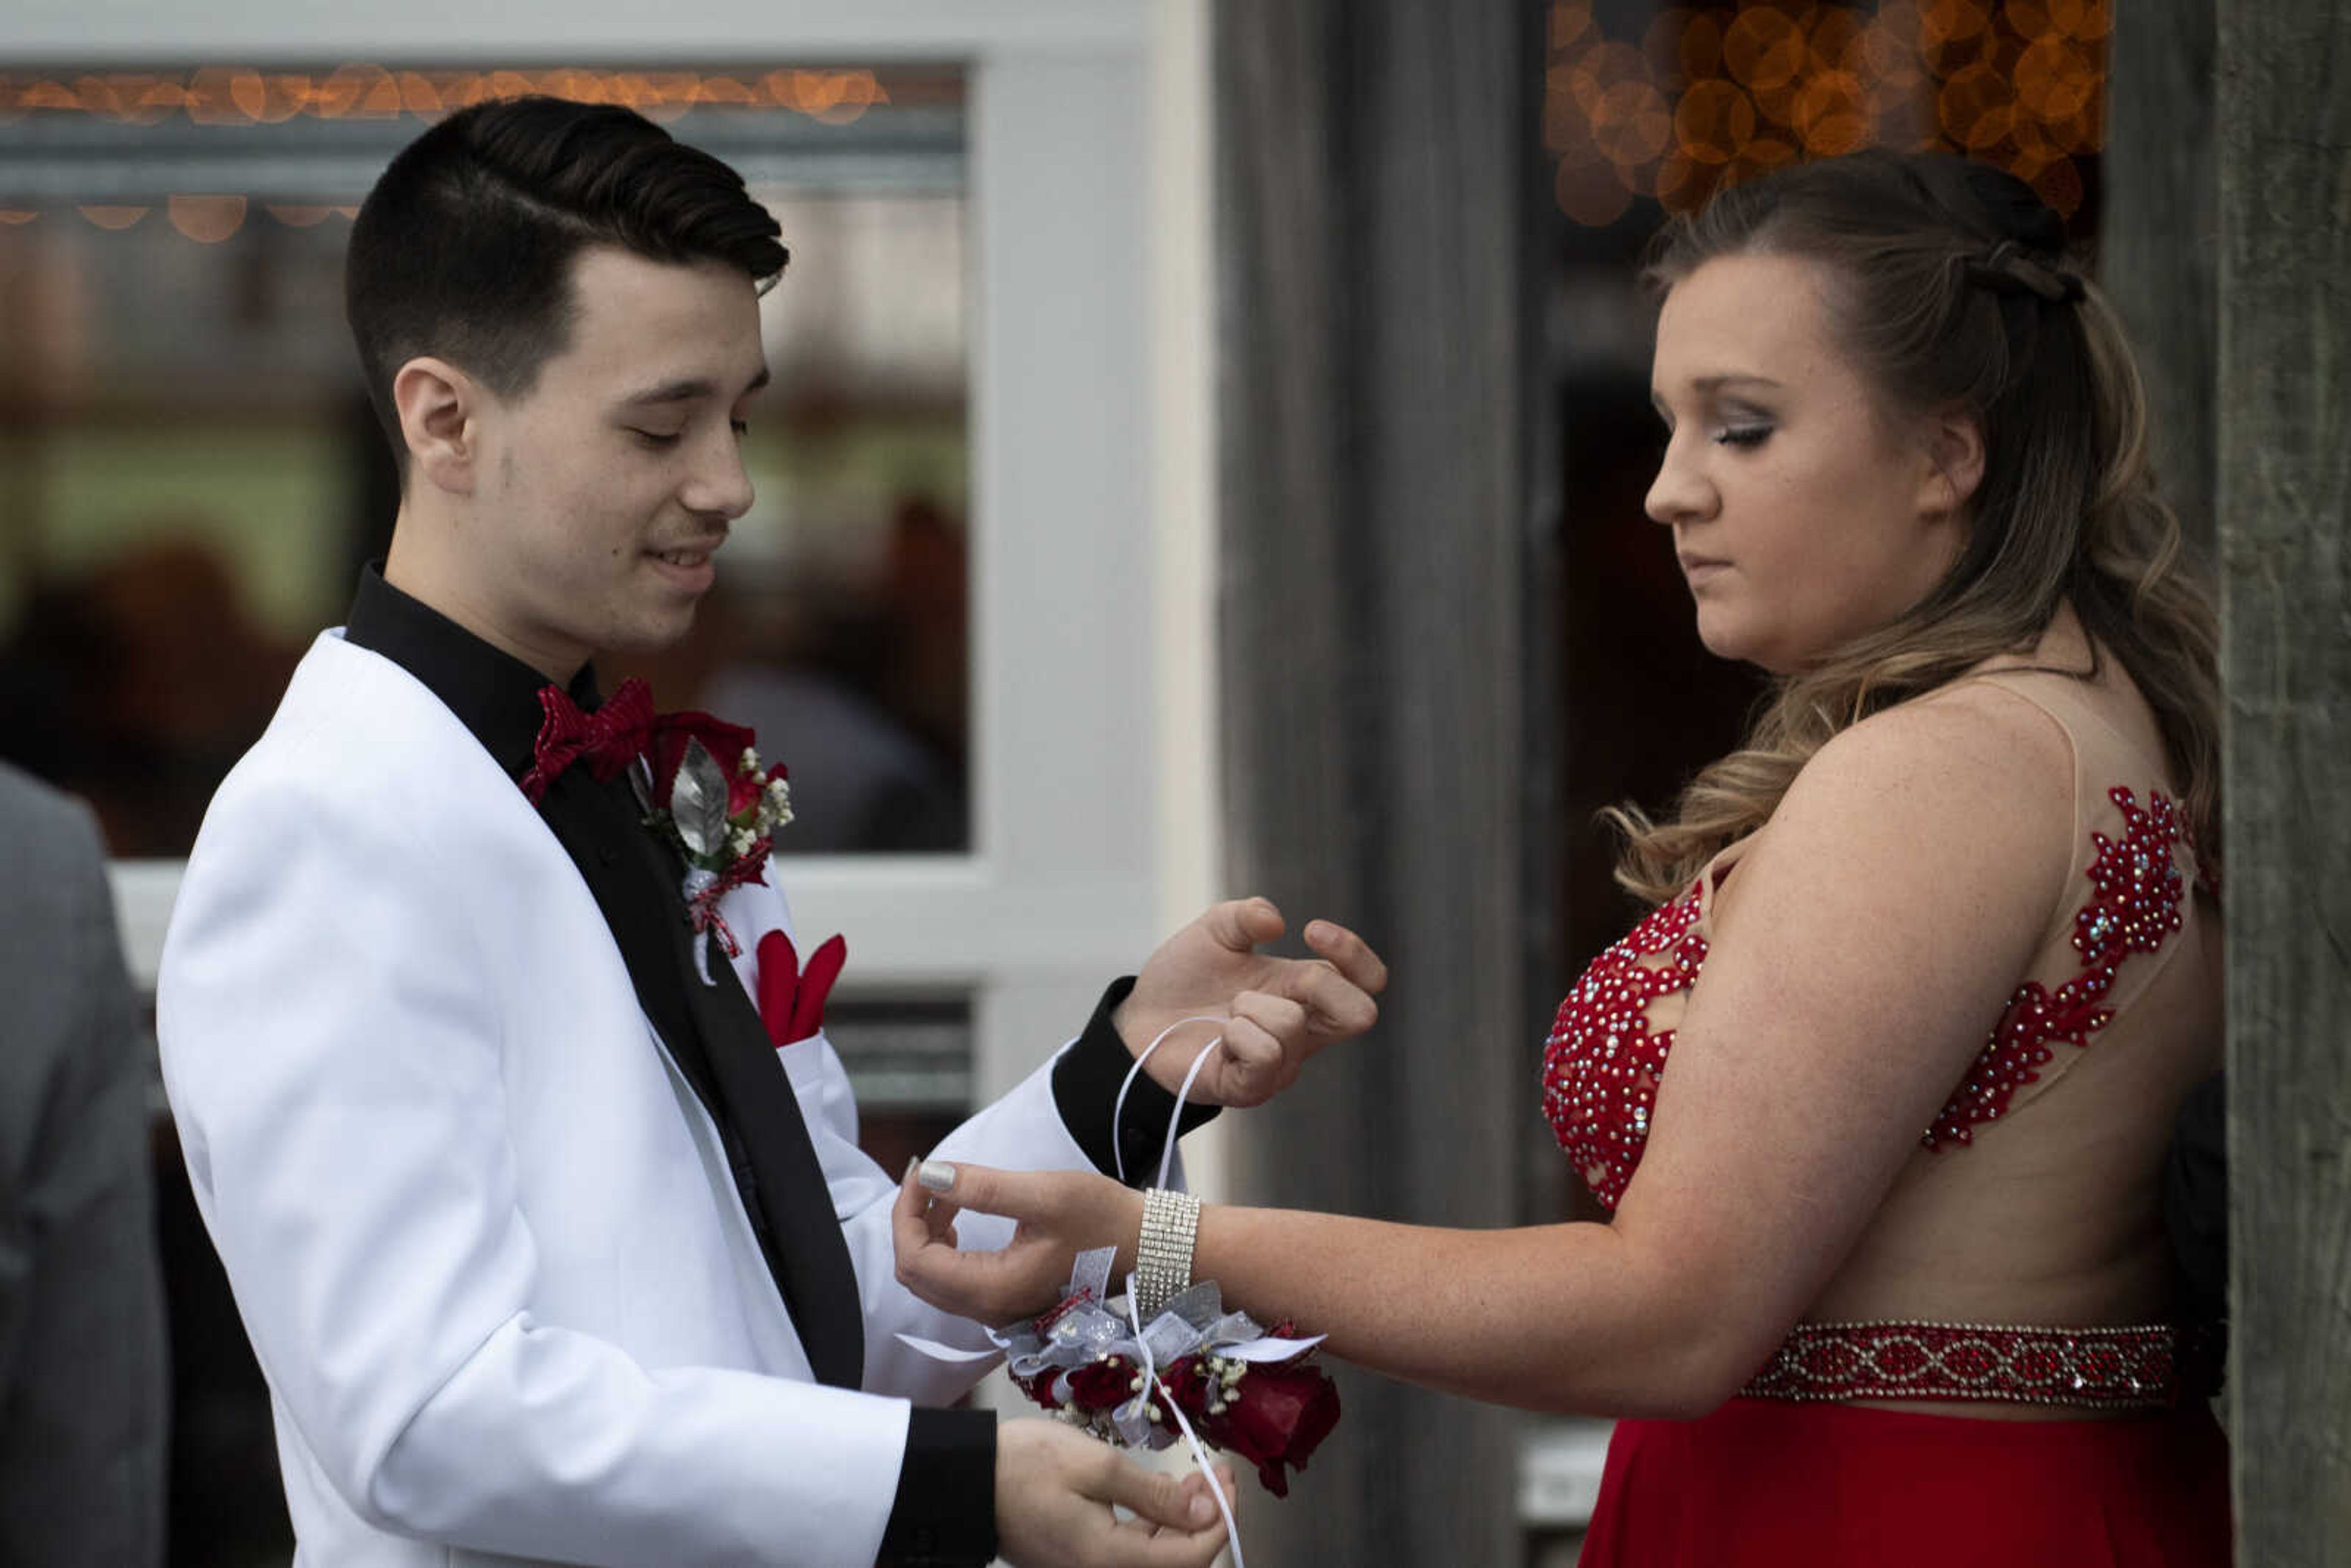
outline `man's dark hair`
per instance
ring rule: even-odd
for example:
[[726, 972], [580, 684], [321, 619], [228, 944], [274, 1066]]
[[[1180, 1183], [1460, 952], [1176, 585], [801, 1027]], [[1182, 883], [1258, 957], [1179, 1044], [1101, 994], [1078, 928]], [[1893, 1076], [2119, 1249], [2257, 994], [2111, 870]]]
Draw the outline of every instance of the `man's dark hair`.
[[449, 361], [505, 398], [528, 392], [545, 361], [567, 347], [574, 314], [573, 261], [590, 245], [611, 245], [657, 261], [723, 261], [764, 286], [782, 271], [789, 258], [776, 220], [748, 194], [738, 172], [629, 110], [534, 96], [486, 102], [455, 113], [425, 131], [394, 158], [368, 196], [353, 225], [346, 259], [346, 310], [374, 408], [404, 472], [407, 454], [392, 391], [392, 378], [405, 361], [426, 353]]

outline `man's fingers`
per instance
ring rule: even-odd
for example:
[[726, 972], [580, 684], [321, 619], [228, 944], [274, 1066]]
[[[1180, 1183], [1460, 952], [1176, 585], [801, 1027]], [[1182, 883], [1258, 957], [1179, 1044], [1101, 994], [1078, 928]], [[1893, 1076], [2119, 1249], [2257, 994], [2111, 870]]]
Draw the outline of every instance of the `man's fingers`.
[[1165, 1471], [1149, 1470], [1114, 1454], [1115, 1465], [1107, 1474], [1104, 1499], [1131, 1511], [1138, 1519], [1179, 1531], [1199, 1531], [1220, 1520], [1214, 1502], [1206, 1493], [1186, 1489], [1181, 1477]]
[[1389, 977], [1387, 966], [1363, 938], [1346, 927], [1326, 920], [1310, 921], [1303, 934], [1308, 946], [1334, 967], [1351, 983], [1374, 997], [1385, 989]]
[[1305, 1006], [1287, 997], [1249, 990], [1235, 996], [1227, 1029], [1228, 1049], [1235, 1052], [1237, 1062], [1252, 1070], [1281, 1076], [1285, 1066], [1293, 1067], [1305, 1055], [1310, 1018]]
[[1202, 925], [1217, 945], [1236, 953], [1246, 953], [1258, 945], [1280, 939], [1287, 927], [1277, 907], [1268, 899], [1256, 897], [1225, 902], [1213, 906], [1202, 915]]
[[1209, 1568], [1226, 1544], [1226, 1533], [1220, 1520], [1215, 1526], [1187, 1533], [1172, 1529], [1149, 1535], [1122, 1532], [1113, 1534], [1103, 1562], [1111, 1568]]
[[1289, 967], [1283, 973], [1283, 994], [1300, 1002], [1314, 1018], [1319, 1032], [1331, 1037], [1350, 1038], [1369, 1030], [1377, 1019], [1377, 1006], [1369, 993], [1329, 962], [1302, 962]]

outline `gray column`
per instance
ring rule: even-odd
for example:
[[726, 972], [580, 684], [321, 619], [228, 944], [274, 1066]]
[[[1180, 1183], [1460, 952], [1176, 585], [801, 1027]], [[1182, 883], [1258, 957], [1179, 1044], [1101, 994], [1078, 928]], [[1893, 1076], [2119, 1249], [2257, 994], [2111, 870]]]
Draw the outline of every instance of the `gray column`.
[[2116, 10], [2112, 41], [2100, 228], [2100, 278], [2130, 330], [2147, 387], [2158, 480], [2199, 553], [2212, 551], [2215, 473], [2219, 165], [2214, 138], [2215, 0], [2133, 0]]
[[[1325, 914], [1357, 924], [1392, 960], [1395, 979], [1375, 1035], [1317, 1062], [1297, 1090], [1236, 1122], [1241, 1189], [1252, 1200], [1450, 1225], [1502, 1226], [1519, 1218], [1515, 1153], [1538, 1120], [1524, 996], [1521, 822], [1531, 294], [1545, 192], [1534, 169], [1541, 8], [1524, 0], [1226, 0], [1217, 7], [1217, 169], [1222, 249], [1222, 648], [1231, 885], [1270, 892], [1293, 915]], [[1256, 1508], [1246, 1528], [1252, 1563], [1425, 1565], [1515, 1562], [1515, 1416], [1344, 1372], [1345, 1417], [1285, 1506]]]
[[2351, 12], [2328, 0], [2228, 0], [2219, 7], [2220, 318], [2218, 491], [2228, 713], [2226, 799], [2232, 1346], [2231, 1392], [2240, 1562], [2251, 1568], [2351, 1563], [2351, 109], [2339, 73], [2351, 56]]

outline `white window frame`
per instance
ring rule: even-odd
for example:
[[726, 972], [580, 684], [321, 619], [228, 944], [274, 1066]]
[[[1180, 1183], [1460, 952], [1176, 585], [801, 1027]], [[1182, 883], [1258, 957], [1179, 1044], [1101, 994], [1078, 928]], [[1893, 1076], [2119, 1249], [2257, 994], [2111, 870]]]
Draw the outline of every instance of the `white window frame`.
[[[1009, 1086], [1078, 1028], [1107, 977], [1135, 968], [1159, 936], [1206, 902], [1216, 883], [1212, 562], [1213, 445], [1205, 0], [716, 0], [694, 7], [645, 7], [637, 0], [407, 0], [400, 6], [339, 11], [302, 1], [16, 0], [0, 24], [0, 58], [83, 66], [360, 60], [601, 65], [648, 61], [958, 62], [967, 69], [972, 211], [971, 354], [974, 853], [968, 856], [792, 859], [782, 873], [804, 928], [848, 933], [852, 957], [843, 994], [961, 993], [974, 999], [976, 1087], [984, 1098]], [[183, 862], [119, 862], [113, 876], [132, 970], [152, 984]], [[1213, 1146], [1193, 1153], [1196, 1176], [1218, 1166]]]

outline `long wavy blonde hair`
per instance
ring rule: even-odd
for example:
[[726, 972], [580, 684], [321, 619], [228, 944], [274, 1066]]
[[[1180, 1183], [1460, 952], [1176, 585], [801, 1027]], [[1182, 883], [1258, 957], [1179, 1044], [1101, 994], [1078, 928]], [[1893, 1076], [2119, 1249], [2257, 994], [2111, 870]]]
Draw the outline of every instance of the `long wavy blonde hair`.
[[2062, 224], [2021, 181], [1991, 167], [1947, 157], [1875, 151], [1800, 165], [1729, 190], [1659, 235], [1646, 277], [1661, 292], [1717, 256], [1774, 255], [1819, 263], [1832, 333], [1893, 410], [1962, 409], [1981, 422], [1985, 470], [1969, 507], [1970, 540], [1946, 579], [1907, 613], [1773, 684], [1742, 746], [1700, 770], [1663, 821], [1625, 804], [1603, 814], [1623, 835], [1616, 881], [1654, 904], [1683, 893], [1714, 852], [1762, 826], [1807, 760], [1837, 733], [1872, 714], [1943, 685], [1990, 657], [2032, 649], [2064, 602], [2074, 606], [2098, 657], [2116, 657], [2153, 709], [2202, 855], [2218, 863], [2220, 786], [2217, 620], [2210, 592], [2187, 563], [2179, 521], [2155, 491], [2147, 453], [2147, 417], [2142, 383], [2119, 320], [2099, 290], [2065, 264]]

